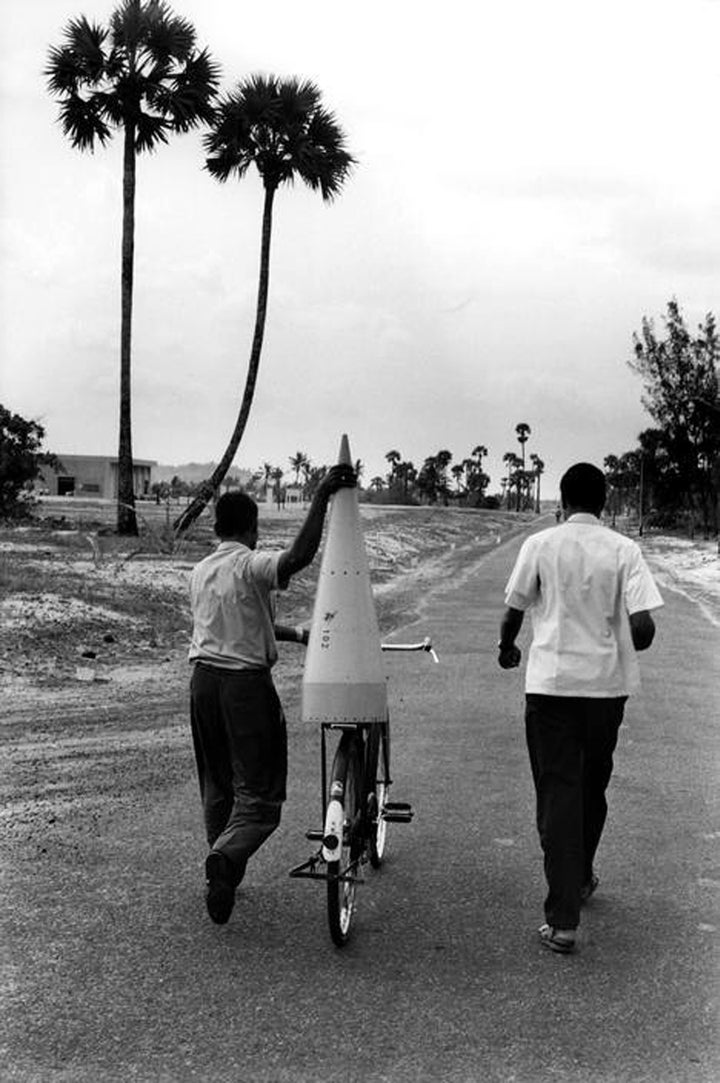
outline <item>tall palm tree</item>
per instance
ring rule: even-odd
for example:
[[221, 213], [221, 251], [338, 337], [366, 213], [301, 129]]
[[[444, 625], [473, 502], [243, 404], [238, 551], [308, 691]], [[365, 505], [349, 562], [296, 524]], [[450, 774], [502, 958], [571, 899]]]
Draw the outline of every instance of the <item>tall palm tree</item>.
[[228, 446], [212, 475], [202, 486], [198, 496], [174, 524], [176, 531], [184, 532], [200, 514], [218, 487], [234, 458], [246, 426], [252, 404], [262, 350], [268, 300], [273, 204], [278, 188], [299, 178], [313, 190], [319, 191], [324, 201], [331, 202], [341, 191], [355, 161], [345, 147], [345, 134], [332, 113], [323, 106], [319, 89], [311, 82], [256, 74], [241, 82], [235, 90], [220, 101], [212, 130], [203, 140], [209, 155], [206, 161], [207, 171], [221, 183], [233, 176], [243, 179], [253, 164], [260, 175], [264, 192], [259, 279], [254, 335], [241, 406]]
[[50, 48], [46, 73], [49, 90], [60, 106], [59, 119], [64, 133], [79, 151], [93, 151], [97, 142], [103, 147], [115, 131], [123, 131], [123, 209], [121, 275], [120, 392], [117, 529], [120, 534], [138, 534], [134, 502], [131, 409], [131, 365], [136, 176], [136, 156], [168, 142], [170, 133], [186, 132], [213, 119], [213, 103], [219, 80], [219, 68], [206, 50], [196, 51], [196, 33], [191, 23], [177, 15], [161, 0], [124, 0], [111, 15], [108, 28], [88, 21], [84, 15], [66, 24], [63, 45]]
[[515, 428], [518, 440], [521, 446], [521, 458], [523, 472], [525, 469], [525, 445], [531, 432], [530, 426], [526, 423], [522, 422], [517, 424]]

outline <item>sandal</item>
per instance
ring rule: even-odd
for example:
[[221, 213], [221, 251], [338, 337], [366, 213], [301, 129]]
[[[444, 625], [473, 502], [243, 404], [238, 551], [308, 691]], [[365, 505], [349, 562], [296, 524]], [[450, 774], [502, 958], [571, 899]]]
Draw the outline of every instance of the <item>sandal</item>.
[[555, 952], [563, 954], [571, 954], [575, 949], [575, 934], [574, 930], [559, 930], [554, 928], [547, 924], [543, 924], [538, 931], [542, 945]]

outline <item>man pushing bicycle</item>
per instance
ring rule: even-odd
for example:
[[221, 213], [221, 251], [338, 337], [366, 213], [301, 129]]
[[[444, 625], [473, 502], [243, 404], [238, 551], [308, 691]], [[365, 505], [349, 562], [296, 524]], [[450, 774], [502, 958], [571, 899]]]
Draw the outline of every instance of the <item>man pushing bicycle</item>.
[[234, 906], [236, 888], [244, 876], [248, 860], [278, 826], [286, 794], [287, 740], [284, 713], [270, 674], [277, 657], [278, 639], [307, 643], [307, 631], [275, 624], [275, 591], [286, 589], [292, 576], [310, 564], [319, 549], [329, 498], [342, 487], [353, 487], [357, 480], [351, 465], [339, 464], [330, 468], [318, 487], [303, 525], [288, 550], [258, 553], [258, 508], [254, 500], [245, 493], [226, 493], [216, 504], [215, 532], [220, 540], [216, 550], [192, 569], [190, 588], [193, 628], [189, 659], [193, 666], [191, 681], [191, 727], [209, 851], [205, 864], [207, 911], [214, 923], [226, 924]]

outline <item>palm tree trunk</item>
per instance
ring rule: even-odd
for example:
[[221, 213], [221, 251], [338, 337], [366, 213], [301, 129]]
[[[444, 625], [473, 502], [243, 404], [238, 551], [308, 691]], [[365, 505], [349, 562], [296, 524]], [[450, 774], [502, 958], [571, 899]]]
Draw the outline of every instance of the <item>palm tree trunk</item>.
[[178, 535], [185, 533], [200, 515], [215, 494], [233, 461], [246, 427], [254, 395], [262, 348], [266, 318], [269, 284], [270, 250], [272, 227], [272, 212], [275, 187], [266, 185], [265, 189], [262, 228], [260, 266], [255, 327], [250, 359], [241, 406], [228, 446], [210, 478], [200, 484], [196, 497], [172, 526]]
[[119, 429], [117, 529], [119, 535], [137, 536], [138, 531], [135, 511], [131, 419], [131, 355], [134, 257], [134, 217], [136, 173], [134, 124], [126, 124], [124, 136], [122, 255], [121, 257], [121, 347], [120, 370], [120, 406]]

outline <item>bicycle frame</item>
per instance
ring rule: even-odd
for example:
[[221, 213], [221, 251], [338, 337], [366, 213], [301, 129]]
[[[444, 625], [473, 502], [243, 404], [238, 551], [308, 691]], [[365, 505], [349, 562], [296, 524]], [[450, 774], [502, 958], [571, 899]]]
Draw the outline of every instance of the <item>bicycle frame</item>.
[[[305, 861], [290, 870], [290, 877], [323, 880], [327, 883], [328, 908], [331, 936], [337, 946], [343, 946], [348, 939], [355, 909], [355, 886], [365, 882], [360, 870], [367, 863], [377, 870], [384, 858], [387, 823], [411, 823], [413, 816], [411, 805], [388, 800], [392, 779], [390, 773], [390, 724], [387, 716], [384, 721], [322, 722], [320, 726], [321, 829], [306, 831], [306, 838], [320, 843], [318, 850]], [[380, 644], [383, 651], [422, 651], [430, 654], [436, 664], [439, 660], [427, 636], [422, 642], [407, 644]], [[328, 733], [335, 730], [340, 736], [334, 755], [331, 777], [328, 767]]]

